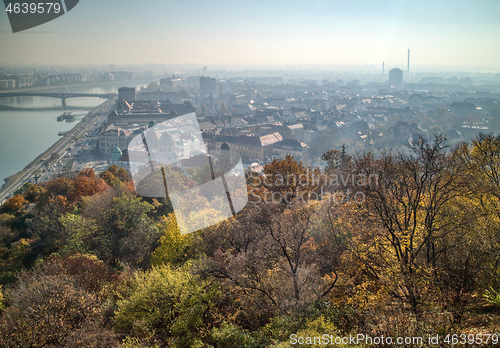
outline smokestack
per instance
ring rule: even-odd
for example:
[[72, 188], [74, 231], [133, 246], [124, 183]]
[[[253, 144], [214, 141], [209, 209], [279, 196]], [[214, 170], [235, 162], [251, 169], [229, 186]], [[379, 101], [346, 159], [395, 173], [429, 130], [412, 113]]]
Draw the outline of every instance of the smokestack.
[[408, 56], [407, 71], [409, 77], [410, 65], [410, 49], [408, 49]]
[[382, 74], [384, 74], [384, 70], [385, 66], [384, 67], [385, 63], [386, 62], [383, 62], [382, 67]]

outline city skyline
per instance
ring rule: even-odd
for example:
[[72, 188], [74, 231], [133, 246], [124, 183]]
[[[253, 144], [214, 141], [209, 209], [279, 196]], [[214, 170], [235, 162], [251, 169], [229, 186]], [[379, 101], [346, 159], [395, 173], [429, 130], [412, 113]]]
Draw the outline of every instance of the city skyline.
[[56, 20], [26, 31], [13, 34], [5, 11], [0, 13], [0, 39], [3, 48], [0, 52], [0, 63], [5, 64], [113, 64], [117, 65], [142, 64], [278, 65], [329, 64], [349, 65], [354, 64], [381, 64], [384, 60], [387, 67], [406, 68], [407, 49], [412, 48], [412, 66], [436, 65], [447, 66], [480, 66], [488, 70], [499, 68], [500, 48], [495, 43], [500, 32], [500, 24], [495, 17], [500, 7], [498, 1], [484, 0], [475, 2], [457, 1], [451, 6], [443, 1], [399, 1], [387, 0], [374, 3], [364, 0], [345, 2], [329, 0], [317, 1], [232, 2], [224, 0], [213, 4], [196, 1], [177, 3], [155, 0], [145, 2], [115, 1], [99, 2], [90, 0], [81, 2], [77, 8]]

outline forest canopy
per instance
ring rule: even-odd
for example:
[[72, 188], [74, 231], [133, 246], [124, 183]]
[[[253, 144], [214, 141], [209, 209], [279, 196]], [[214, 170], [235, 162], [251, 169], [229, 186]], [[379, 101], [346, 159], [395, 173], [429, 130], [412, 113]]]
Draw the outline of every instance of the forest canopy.
[[[388, 337], [417, 336], [439, 333], [499, 333], [500, 325], [500, 136], [480, 134], [475, 140], [450, 147], [443, 137], [415, 140], [408, 152], [348, 153], [344, 149], [325, 152], [326, 170], [307, 167], [292, 157], [269, 162], [261, 173], [247, 172], [248, 205], [234, 217], [195, 233], [181, 234], [169, 199], [138, 197], [128, 171], [113, 165], [98, 176], [91, 168], [41, 184], [26, 185], [21, 192], [3, 203], [0, 213], [0, 347], [289, 347], [291, 335], [307, 336], [363, 334]], [[191, 185], [179, 177], [180, 184]]]

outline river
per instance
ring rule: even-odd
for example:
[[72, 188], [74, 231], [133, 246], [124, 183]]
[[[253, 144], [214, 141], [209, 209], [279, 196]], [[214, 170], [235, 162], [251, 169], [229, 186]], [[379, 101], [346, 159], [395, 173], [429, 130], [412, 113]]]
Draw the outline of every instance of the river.
[[[58, 132], [67, 131], [77, 124], [89, 111], [83, 110], [69, 110], [76, 113], [76, 120], [72, 122], [57, 122], [57, 117], [62, 114], [64, 110], [0, 110], [0, 187], [5, 179], [21, 170], [59, 139]], [[65, 88], [51, 89], [43, 92], [54, 92], [63, 91], [74, 93], [117, 93], [118, 88], [124, 86], [133, 86], [138, 87], [147, 85], [151, 80], [124, 81], [103, 85], [70, 86]], [[12, 107], [29, 108], [48, 108], [61, 106], [61, 99], [42, 97], [9, 97], [0, 99], [0, 104]], [[98, 98], [67, 98], [67, 105], [89, 109], [98, 106], [106, 100]]]

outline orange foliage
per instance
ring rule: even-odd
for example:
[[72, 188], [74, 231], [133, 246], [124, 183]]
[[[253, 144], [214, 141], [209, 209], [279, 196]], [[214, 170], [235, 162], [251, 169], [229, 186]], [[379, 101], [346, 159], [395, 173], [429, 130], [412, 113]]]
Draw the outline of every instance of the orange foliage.
[[70, 202], [74, 203], [80, 200], [80, 198], [87, 196], [91, 196], [97, 193], [101, 192], [105, 190], [109, 187], [103, 179], [99, 177], [97, 177], [92, 169], [85, 169], [74, 179], [74, 186], [73, 190], [69, 194], [68, 198]]
[[54, 200], [62, 207], [66, 208], [68, 206], [68, 202], [66, 198], [60, 195], [57, 195]]
[[129, 193], [135, 196], [137, 196], [136, 190], [133, 182], [131, 181], [127, 182], [126, 182], [124, 186], [125, 190], [125, 192]]
[[273, 161], [265, 166], [263, 175], [252, 172], [249, 176], [247, 183], [248, 190], [250, 194], [249, 199], [259, 202], [279, 202], [287, 204], [302, 200], [313, 200], [318, 198], [321, 192], [321, 188], [324, 184], [325, 177], [319, 169], [313, 169], [309, 167], [304, 167], [301, 162], [297, 162], [292, 156], [286, 156], [284, 160], [277, 159]]
[[80, 176], [92, 178], [96, 177], [94, 170], [91, 168], [86, 168], [79, 172], [78, 176]]
[[9, 212], [18, 213], [22, 212], [22, 211], [24, 207], [28, 202], [29, 201], [26, 201], [22, 195], [19, 194], [15, 196], [10, 198], [5, 202], [3, 206], [6, 211]]

